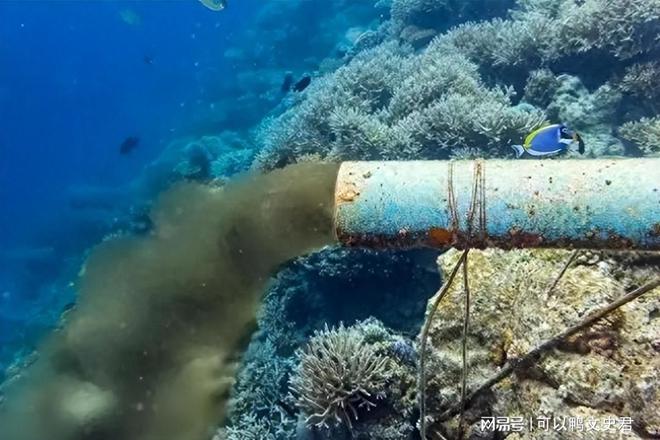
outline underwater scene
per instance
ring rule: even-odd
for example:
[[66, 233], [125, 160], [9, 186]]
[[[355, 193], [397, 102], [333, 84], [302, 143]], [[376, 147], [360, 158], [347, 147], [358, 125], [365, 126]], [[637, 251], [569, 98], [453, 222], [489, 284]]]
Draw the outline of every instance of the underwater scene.
[[660, 0], [2, 0], [0, 10], [0, 440], [495, 440], [660, 439]]

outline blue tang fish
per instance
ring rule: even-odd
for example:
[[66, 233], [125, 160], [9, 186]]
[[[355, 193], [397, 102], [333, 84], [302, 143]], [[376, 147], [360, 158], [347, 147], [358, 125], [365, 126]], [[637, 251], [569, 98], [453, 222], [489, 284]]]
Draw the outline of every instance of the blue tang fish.
[[553, 124], [544, 126], [535, 130], [526, 137], [523, 145], [511, 145], [516, 152], [518, 158], [522, 157], [525, 153], [532, 156], [550, 156], [559, 154], [567, 151], [570, 146], [577, 143], [579, 153], [583, 154], [585, 150], [585, 145], [580, 135], [563, 124]]

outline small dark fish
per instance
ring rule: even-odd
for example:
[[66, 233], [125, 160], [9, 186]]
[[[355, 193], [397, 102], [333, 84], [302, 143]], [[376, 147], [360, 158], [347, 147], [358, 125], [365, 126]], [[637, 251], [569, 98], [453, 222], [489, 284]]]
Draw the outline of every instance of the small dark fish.
[[293, 89], [293, 90], [297, 92], [301, 92], [307, 88], [311, 82], [311, 77], [308, 75], [304, 75], [299, 81], [294, 84]]
[[282, 93], [286, 93], [290, 91], [291, 87], [293, 84], [293, 76], [292, 72], [287, 72], [285, 75], [281, 88]]
[[125, 139], [121, 144], [119, 150], [121, 155], [126, 155], [128, 154], [138, 147], [140, 140], [140, 138], [136, 136], [130, 136]]
[[148, 65], [152, 65], [154, 60], [153, 59], [152, 57], [148, 55], [144, 55], [143, 60], [144, 63]]

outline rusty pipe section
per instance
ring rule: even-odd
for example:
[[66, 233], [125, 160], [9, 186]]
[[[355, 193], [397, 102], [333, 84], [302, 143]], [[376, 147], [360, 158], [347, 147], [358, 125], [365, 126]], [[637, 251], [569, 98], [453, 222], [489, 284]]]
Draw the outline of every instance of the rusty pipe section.
[[340, 166], [335, 191], [335, 229], [338, 240], [345, 245], [379, 247], [463, 247], [468, 244], [473, 247], [549, 247], [660, 250], [660, 158], [638, 159], [434, 161], [346, 162]]

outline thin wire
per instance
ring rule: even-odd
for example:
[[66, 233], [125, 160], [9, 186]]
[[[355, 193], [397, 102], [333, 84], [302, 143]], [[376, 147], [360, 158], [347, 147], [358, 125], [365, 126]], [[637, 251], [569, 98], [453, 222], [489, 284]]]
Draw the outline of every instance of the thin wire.
[[[471, 243], [477, 234], [480, 243], [484, 243], [486, 236], [486, 204], [485, 181], [485, 167], [483, 161], [478, 160], [474, 162], [472, 191], [470, 207], [467, 217], [467, 232], [468, 242]], [[475, 214], [477, 217], [478, 234], [474, 233]]]
[[[467, 257], [469, 249], [465, 249], [461, 255], [458, 261], [452, 270], [446, 281], [438, 292], [435, 300], [427, 317], [422, 330], [420, 344], [420, 354], [419, 383], [418, 387], [419, 395], [420, 419], [420, 432], [422, 440], [427, 440], [426, 413], [426, 351], [428, 336], [430, 330], [430, 326], [440, 303], [449, 290], [458, 271]], [[444, 440], [440, 433], [437, 434]]]
[[[427, 440], [426, 411], [426, 350], [430, 326], [440, 303], [450, 288], [457, 273], [461, 266], [463, 267], [463, 286], [465, 302], [462, 341], [462, 374], [459, 427], [459, 438], [461, 433], [467, 390], [467, 336], [469, 329], [470, 299], [469, 278], [467, 263], [468, 254], [473, 236], [475, 213], [478, 217], [479, 238], [483, 244], [486, 236], [485, 170], [482, 161], [474, 162], [472, 192], [467, 215], [467, 237], [464, 250], [445, 283], [438, 293], [422, 329], [420, 345], [420, 363], [418, 383], [420, 415], [420, 433], [422, 440]], [[459, 231], [459, 218], [456, 197], [454, 191], [454, 162], [448, 161], [447, 184], [448, 190], [447, 199], [451, 230], [457, 235]], [[438, 431], [434, 432], [442, 440], [446, 440]]]
[[553, 282], [549, 288], [546, 293], [547, 296], [550, 296], [565, 273], [577, 256], [581, 253], [581, 249], [577, 249], [572, 252], [569, 258], [564, 265], [562, 269]]
[[462, 373], [460, 407], [460, 411], [458, 427], [458, 438], [462, 438], [462, 430], [467, 390], [467, 377], [468, 373], [467, 366], [468, 362], [467, 349], [467, 340], [469, 328], [470, 306], [470, 296], [468, 272], [468, 263], [467, 252], [466, 257], [463, 263], [463, 285], [465, 305], [464, 306], [464, 316], [462, 340]]
[[453, 183], [454, 177], [454, 165], [453, 161], [448, 161], [448, 206], [450, 218], [450, 228], [452, 232], [457, 233], [459, 228], [459, 219], [457, 207], [456, 197], [454, 191], [454, 187]]
[[479, 161], [480, 178], [479, 180], [480, 190], [480, 194], [479, 207], [480, 205], [479, 219], [480, 239], [483, 244], [487, 236], [486, 199], [486, 185], [485, 183], [486, 179], [485, 162]]
[[[520, 358], [510, 361], [501, 369], [468, 395], [466, 399], [467, 403], [471, 402], [478, 395], [489, 389], [509, 376], [515, 371], [522, 367], [526, 367], [538, 361], [542, 355], [559, 344], [567, 338], [588, 327], [624, 305], [655, 289], [660, 287], [660, 276], [649, 282], [626, 294], [606, 306], [588, 313], [582, 320], [558, 334], [540, 344]], [[448, 409], [437, 418], [440, 422], [445, 421], [459, 413], [460, 409], [459, 405], [454, 405]]]

